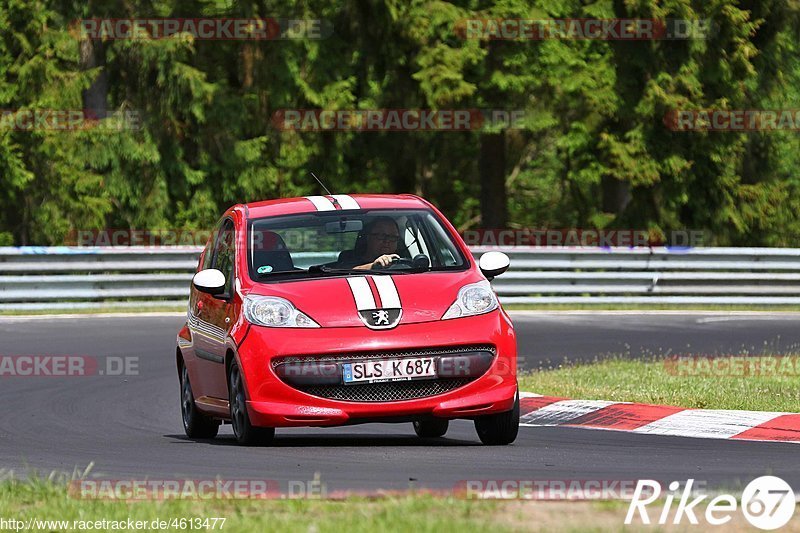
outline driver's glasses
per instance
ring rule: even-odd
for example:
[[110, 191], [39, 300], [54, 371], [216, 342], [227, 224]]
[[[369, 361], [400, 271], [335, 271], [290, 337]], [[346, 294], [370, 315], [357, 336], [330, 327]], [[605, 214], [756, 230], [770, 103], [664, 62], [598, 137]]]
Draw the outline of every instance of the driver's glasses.
[[370, 237], [374, 239], [382, 241], [386, 243], [395, 243], [399, 242], [399, 235], [394, 234], [378, 233], [370, 233]]

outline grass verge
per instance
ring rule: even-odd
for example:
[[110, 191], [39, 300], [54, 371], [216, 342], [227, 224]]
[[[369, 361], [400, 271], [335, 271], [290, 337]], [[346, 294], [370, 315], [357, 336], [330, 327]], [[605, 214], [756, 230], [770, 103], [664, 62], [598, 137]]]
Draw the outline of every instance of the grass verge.
[[[800, 377], [795, 373], [786, 372], [781, 375], [756, 375], [733, 377], [721, 375], [706, 376], [688, 375], [676, 375], [663, 360], [630, 360], [615, 358], [589, 364], [562, 367], [522, 374], [520, 378], [520, 389], [545, 395], [577, 399], [592, 399], [657, 404], [693, 408], [716, 409], [734, 409], [764, 411], [800, 412]], [[799, 370], [798, 358], [790, 358], [794, 369]]]
[[[0, 485], [0, 517], [20, 521], [35, 520], [33, 529], [57, 531], [77, 530], [83, 522], [109, 521], [128, 522], [178, 521], [174, 525], [161, 530], [189, 530], [184, 519], [201, 526], [206, 519], [216, 519], [216, 529], [199, 527], [207, 531], [308, 531], [318, 533], [403, 531], [436, 532], [492, 531], [497, 533], [523, 531], [584, 531], [598, 524], [598, 513], [604, 517], [602, 522], [616, 530], [622, 523], [625, 511], [617, 506], [605, 506], [597, 502], [582, 502], [569, 505], [569, 522], [564, 521], [564, 504], [555, 507], [544, 502], [482, 501], [414, 494], [373, 499], [353, 498], [342, 500], [283, 500], [269, 501], [225, 500], [201, 501], [183, 500], [124, 502], [77, 499], [68, 495], [66, 488], [46, 481], [6, 481]], [[111, 525], [107, 523], [101, 529], [110, 529]]]
[[[260, 532], [264, 531], [353, 532], [439, 532], [490, 531], [494, 533], [539, 531], [547, 532], [636, 531], [653, 531], [653, 527], [635, 523], [631, 526], [623, 526], [628, 504], [622, 501], [507, 501], [475, 500], [417, 494], [370, 499], [352, 498], [341, 500], [288, 500], [266, 501], [223, 500], [203, 501], [183, 500], [124, 502], [75, 499], [69, 496], [65, 487], [45, 481], [0, 482], [0, 513], [6, 529], [23, 531], [29, 524], [31, 530], [65, 531], [92, 530], [153, 531], [153, 521], [163, 522], [160, 531], [211, 531]], [[746, 531], [746, 522], [739, 515], [725, 527], [727, 531]], [[659, 530], [687, 530], [683, 527], [662, 526]], [[133, 529], [126, 527], [129, 520], [134, 524]]]
[[[25, 521], [29, 519], [44, 521], [66, 521], [71, 525], [65, 529], [65, 524], [43, 524], [39, 529], [62, 530], [72, 529], [73, 521], [140, 521], [152, 524], [154, 520], [167, 521], [186, 519], [196, 526], [191, 529], [226, 531], [311, 531], [320, 532], [427, 531], [458, 532], [474, 530], [516, 531], [512, 525], [498, 528], [495, 521], [502, 511], [498, 502], [470, 502], [452, 499], [438, 499], [431, 496], [412, 496], [371, 500], [357, 499], [338, 501], [308, 500], [258, 501], [252, 500], [181, 500], [125, 502], [77, 499], [70, 496], [63, 486], [29, 481], [6, 483], [0, 488], [0, 516]], [[170, 530], [188, 530], [177, 522]], [[205, 519], [211, 519], [207, 528], [202, 526]], [[217, 528], [210, 527], [214, 521]], [[154, 530], [149, 526], [144, 530]]]

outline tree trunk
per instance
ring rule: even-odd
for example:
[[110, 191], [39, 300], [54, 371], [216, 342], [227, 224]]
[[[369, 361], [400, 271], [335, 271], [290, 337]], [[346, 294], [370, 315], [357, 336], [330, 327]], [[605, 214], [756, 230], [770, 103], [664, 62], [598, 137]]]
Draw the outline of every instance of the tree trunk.
[[85, 115], [99, 119], [106, 118], [107, 114], [108, 78], [106, 68], [105, 48], [102, 41], [85, 38], [81, 40], [79, 46], [81, 71], [101, 67], [100, 72], [90, 86], [82, 92], [82, 102]]
[[611, 176], [603, 176], [601, 181], [602, 195], [602, 211], [608, 213], [612, 213], [616, 215], [620, 215], [631, 200], [630, 184], [617, 179]]
[[483, 228], [488, 229], [506, 228], [508, 221], [508, 213], [505, 177], [506, 173], [506, 159], [505, 132], [481, 134], [480, 139], [479, 168], [481, 192], [480, 204], [481, 212], [481, 224]]
[[388, 164], [387, 173], [391, 189], [393, 193], [419, 193], [420, 189], [420, 185], [418, 182], [418, 169], [420, 165], [421, 156], [417, 151], [417, 141], [409, 135], [399, 141], [395, 141], [393, 136], [398, 134], [393, 134], [389, 136], [392, 141], [396, 143], [392, 152], [388, 157]]

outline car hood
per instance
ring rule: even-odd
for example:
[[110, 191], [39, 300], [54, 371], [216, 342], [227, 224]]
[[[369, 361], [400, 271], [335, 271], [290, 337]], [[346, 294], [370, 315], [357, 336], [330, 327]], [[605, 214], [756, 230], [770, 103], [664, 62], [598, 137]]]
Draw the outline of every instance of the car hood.
[[475, 271], [468, 270], [461, 272], [436, 272], [389, 275], [356, 275], [329, 277], [264, 284], [255, 284], [248, 294], [284, 297], [323, 327], [365, 327], [364, 317], [379, 309], [403, 309], [397, 325], [438, 321], [456, 299], [459, 289], [465, 285], [485, 279]]

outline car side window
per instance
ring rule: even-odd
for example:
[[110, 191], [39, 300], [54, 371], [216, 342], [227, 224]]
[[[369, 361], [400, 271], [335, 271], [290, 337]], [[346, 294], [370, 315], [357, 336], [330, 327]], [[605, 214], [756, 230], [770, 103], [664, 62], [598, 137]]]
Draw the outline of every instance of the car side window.
[[211, 235], [208, 240], [202, 254], [202, 262], [200, 270], [203, 270], [211, 268], [216, 235], [219, 233], [216, 229]]
[[404, 236], [403, 236], [406, 248], [409, 252], [410, 257], [414, 257], [417, 255], [422, 254], [430, 257], [426, 243], [421, 234], [420, 229], [413, 219], [409, 218], [405, 225]]
[[231, 294], [233, 286], [235, 259], [235, 232], [233, 223], [230, 219], [226, 219], [221, 225], [217, 236], [212, 265], [212, 268], [219, 270], [225, 275], [226, 283], [226, 293]]

